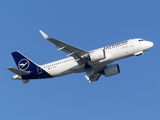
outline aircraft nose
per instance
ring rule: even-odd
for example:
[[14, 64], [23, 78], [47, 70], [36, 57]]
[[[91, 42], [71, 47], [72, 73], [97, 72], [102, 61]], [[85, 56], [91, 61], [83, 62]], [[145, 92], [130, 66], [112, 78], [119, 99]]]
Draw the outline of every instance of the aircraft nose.
[[154, 46], [154, 43], [149, 41], [148, 40], [147, 45], [150, 49], [151, 48]]
[[144, 41], [144, 45], [143, 43], [144, 46], [142, 47], [146, 50], [147, 50], [153, 47], [154, 43], [153, 45], [153, 42], [148, 41]]

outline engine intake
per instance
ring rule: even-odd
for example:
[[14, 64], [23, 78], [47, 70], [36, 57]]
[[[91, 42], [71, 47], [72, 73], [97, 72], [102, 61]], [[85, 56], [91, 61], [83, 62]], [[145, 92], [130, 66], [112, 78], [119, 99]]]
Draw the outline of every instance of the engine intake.
[[114, 65], [107, 66], [104, 70], [105, 77], [112, 76], [120, 73], [120, 69], [118, 64], [114, 64]]
[[105, 51], [102, 49], [97, 49], [97, 50], [90, 52], [89, 55], [91, 61], [96, 61], [101, 60], [105, 58]]

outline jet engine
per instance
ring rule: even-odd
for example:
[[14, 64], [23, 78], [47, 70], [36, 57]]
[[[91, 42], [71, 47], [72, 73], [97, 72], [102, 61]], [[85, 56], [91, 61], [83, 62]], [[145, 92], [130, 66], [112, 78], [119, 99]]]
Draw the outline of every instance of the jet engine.
[[89, 56], [91, 61], [96, 61], [101, 60], [105, 58], [105, 51], [102, 49], [98, 49], [94, 51], [91, 51], [89, 54]]
[[105, 77], [106, 77], [118, 74], [120, 73], [120, 69], [118, 64], [114, 64], [114, 65], [107, 66], [104, 70]]

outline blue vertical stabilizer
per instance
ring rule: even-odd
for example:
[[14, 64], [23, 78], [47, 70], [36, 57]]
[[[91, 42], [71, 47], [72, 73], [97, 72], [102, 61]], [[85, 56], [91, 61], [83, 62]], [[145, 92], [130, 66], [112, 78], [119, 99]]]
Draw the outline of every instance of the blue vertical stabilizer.
[[37, 79], [44, 78], [48, 78], [53, 77], [49, 74], [38, 65], [32, 61], [28, 58], [18, 51], [14, 51], [16, 52], [12, 52], [12, 55], [18, 68], [19, 69], [23, 71], [27, 71], [29, 73], [25, 75], [21, 75], [22, 79]]
[[18, 68], [19, 69], [27, 71], [33, 71], [37, 70], [38, 65], [29, 59], [21, 53], [18, 51], [14, 51], [16, 52], [12, 52], [12, 55], [15, 61]]

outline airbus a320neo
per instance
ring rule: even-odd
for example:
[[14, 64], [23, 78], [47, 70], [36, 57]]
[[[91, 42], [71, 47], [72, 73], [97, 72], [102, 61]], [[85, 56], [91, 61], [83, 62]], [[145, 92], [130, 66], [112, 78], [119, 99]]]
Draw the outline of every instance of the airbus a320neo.
[[50, 37], [42, 31], [40, 29], [40, 32], [44, 38], [55, 44], [58, 49], [64, 51], [69, 57], [56, 61], [42, 65], [39, 65], [35, 63], [18, 51], [12, 52], [12, 55], [14, 59], [17, 66], [17, 68], [9, 67], [8, 69], [17, 75], [13, 75], [13, 79], [20, 79], [25, 83], [29, 82], [30, 79], [38, 79], [51, 78], [58, 77], [73, 73], [78, 73], [85, 72], [87, 73], [86, 78], [89, 82], [97, 81], [102, 74], [106, 77], [115, 75], [119, 73], [120, 73], [120, 68], [118, 64], [113, 64], [111, 65], [112, 62], [128, 57], [133, 56], [138, 56], [144, 54], [144, 52], [153, 47], [153, 43], [140, 38], [135, 39], [131, 39], [111, 45], [107, 46], [97, 49], [91, 51], [87, 51], [68, 44], [58, 40]]

